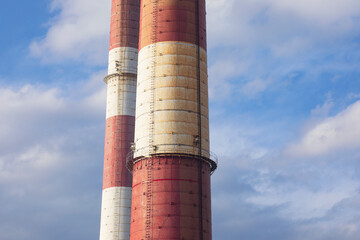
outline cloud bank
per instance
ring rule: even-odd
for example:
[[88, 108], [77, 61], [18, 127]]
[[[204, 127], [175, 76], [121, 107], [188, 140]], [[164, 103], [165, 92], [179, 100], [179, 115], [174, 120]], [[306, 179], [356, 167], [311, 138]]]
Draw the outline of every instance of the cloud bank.
[[[360, 108], [358, 83], [359, 73], [358, 46], [360, 6], [357, 0], [326, 0], [300, 1], [278, 0], [208, 0], [209, 75], [210, 79], [212, 150], [219, 155], [220, 165], [213, 177], [213, 219], [214, 239], [298, 240], [302, 239], [321, 240], [357, 240], [360, 233], [360, 178], [359, 123]], [[80, 63], [95, 74], [87, 81], [75, 80], [62, 88], [28, 85], [19, 88], [5, 87], [0, 89], [0, 200], [2, 206], [0, 213], [0, 239], [10, 240], [47, 239], [98, 239], [100, 217], [101, 173], [105, 110], [105, 86], [101, 81], [106, 71], [97, 73], [98, 67], [105, 68], [106, 63], [110, 2], [75, 0], [53, 0], [50, 9], [52, 16], [47, 23], [48, 33], [32, 40], [29, 50], [33, 57], [49, 65]]]
[[0, 154], [0, 201], [2, 205], [0, 212], [0, 239], [8, 240], [43, 239], [56, 239], [61, 236], [70, 239], [78, 238], [83, 239], [97, 239], [99, 224], [97, 220], [100, 216], [100, 212], [95, 209], [100, 209], [102, 159], [105, 104], [105, 89], [99, 78], [106, 72], [100, 72], [87, 82], [78, 83], [87, 90], [77, 96], [78, 100], [60, 89], [41, 86], [26, 85], [19, 89], [5, 88], [0, 88]]

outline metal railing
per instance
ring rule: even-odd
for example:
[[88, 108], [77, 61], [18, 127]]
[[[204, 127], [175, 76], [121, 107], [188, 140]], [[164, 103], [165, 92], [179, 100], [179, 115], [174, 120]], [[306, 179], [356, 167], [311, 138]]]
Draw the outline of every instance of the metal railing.
[[134, 158], [134, 151], [130, 151], [127, 155], [126, 160], [126, 165], [129, 171], [132, 172], [133, 170], [133, 165], [142, 160], [146, 158], [160, 156], [158, 157], [165, 156], [176, 156], [189, 158], [198, 159], [205, 162], [209, 164], [211, 172], [211, 174], [217, 169], [218, 163], [218, 158], [215, 153], [209, 152], [209, 157], [201, 156], [197, 155], [192, 152], [187, 153], [185, 152], [181, 153], [177, 153], [173, 151], [167, 151], [161, 150], [163, 151], [153, 154], [150, 155], [152, 156], [141, 156]]

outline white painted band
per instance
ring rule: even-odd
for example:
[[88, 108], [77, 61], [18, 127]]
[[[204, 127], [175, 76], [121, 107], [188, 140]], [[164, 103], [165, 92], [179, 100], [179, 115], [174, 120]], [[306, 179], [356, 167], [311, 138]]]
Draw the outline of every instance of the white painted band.
[[131, 207], [131, 197], [132, 191], [131, 187], [111, 187], [103, 190], [102, 197], [101, 219], [100, 236], [100, 240], [129, 240], [130, 238]]
[[108, 73], [110, 76], [110, 74], [119, 73], [131, 73], [136, 75], [137, 71], [138, 49], [129, 47], [118, 47], [120, 48], [115, 48], [109, 51]]
[[[193, 44], [178, 42], [161, 42], [144, 47], [139, 53], [138, 77], [136, 103], [135, 142], [136, 149], [133, 157], [148, 156], [153, 153], [184, 153], [197, 155], [199, 151], [197, 145], [199, 132], [198, 125], [198, 65], [197, 46]], [[203, 156], [207, 156], [209, 151], [208, 99], [207, 72], [206, 51], [200, 48], [200, 90], [201, 94], [200, 98], [201, 108], [201, 140]]]
[[106, 115], [106, 119], [114, 116], [124, 115], [131, 116], [135, 116], [136, 94], [136, 79], [130, 79], [110, 78], [107, 82], [107, 96]]

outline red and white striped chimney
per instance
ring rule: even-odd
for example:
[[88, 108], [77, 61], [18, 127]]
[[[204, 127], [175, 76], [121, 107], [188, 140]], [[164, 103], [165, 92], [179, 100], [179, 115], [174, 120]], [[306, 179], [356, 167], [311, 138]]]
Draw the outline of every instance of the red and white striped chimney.
[[211, 173], [216, 169], [217, 165], [210, 153], [209, 138], [208, 91], [205, 8], [205, 0], [141, 0], [138, 76], [136, 107], [135, 142], [136, 146], [133, 160], [129, 166], [133, 171], [133, 184], [130, 240], [176, 239], [181, 240], [212, 240], [210, 177]]
[[126, 157], [130, 150], [130, 146], [134, 139], [135, 110], [137, 70], [138, 46], [139, 18], [140, 0], [112, 0], [109, 59], [108, 74], [104, 81], [107, 85], [106, 129], [105, 134], [103, 185], [101, 217], [100, 240], [125, 240], [129, 239], [130, 231], [130, 226], [132, 183], [132, 178], [126, 167]]

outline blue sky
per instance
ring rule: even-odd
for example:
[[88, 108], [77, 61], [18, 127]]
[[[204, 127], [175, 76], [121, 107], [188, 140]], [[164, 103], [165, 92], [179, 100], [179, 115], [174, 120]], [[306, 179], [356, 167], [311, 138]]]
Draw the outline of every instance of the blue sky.
[[[211, 131], [211, 149], [219, 156], [219, 168], [212, 176], [213, 230], [214, 239], [279, 240], [358, 240], [360, 234], [360, 1], [356, 0], [241, 0], [207, 0], [207, 6]], [[98, 239], [99, 230], [105, 110], [105, 85], [102, 80], [106, 74], [110, 7], [110, 1], [84, 0], [40, 0], [33, 2], [20, 0], [15, 2], [4, 2], [0, 12], [0, 26], [2, 30], [0, 41], [0, 234], [1, 240]]]

